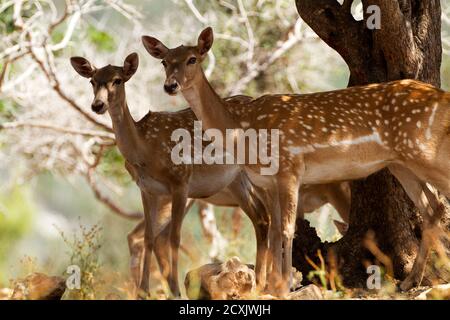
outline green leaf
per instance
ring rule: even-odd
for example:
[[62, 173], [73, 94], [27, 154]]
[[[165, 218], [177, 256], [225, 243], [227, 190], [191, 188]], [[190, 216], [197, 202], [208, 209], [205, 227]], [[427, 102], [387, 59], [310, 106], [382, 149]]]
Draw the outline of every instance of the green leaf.
[[98, 50], [105, 51], [114, 51], [116, 48], [116, 44], [112, 36], [111, 36], [107, 33], [96, 28], [92, 26], [89, 26], [87, 33], [88, 35], [88, 39], [96, 46]]

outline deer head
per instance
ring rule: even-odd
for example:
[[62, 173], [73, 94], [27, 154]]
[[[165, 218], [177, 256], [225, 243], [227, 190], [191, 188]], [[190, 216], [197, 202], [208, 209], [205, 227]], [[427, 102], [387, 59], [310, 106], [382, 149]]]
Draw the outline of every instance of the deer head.
[[91, 106], [92, 110], [99, 114], [103, 114], [108, 110], [119, 107], [125, 104], [125, 83], [134, 75], [137, 70], [139, 62], [138, 54], [132, 53], [125, 59], [123, 67], [109, 65], [99, 69], [93, 67], [89, 61], [81, 57], [71, 57], [71, 63], [74, 69], [82, 76], [91, 80], [94, 92], [94, 99]]
[[195, 81], [199, 80], [199, 76], [203, 74], [201, 67], [201, 63], [206, 57], [208, 52], [211, 48], [213, 43], [213, 32], [211, 26], [202, 31], [198, 38], [198, 42], [196, 46], [182, 46], [172, 49], [167, 48], [162, 42], [155, 38], [148, 36], [143, 36], [142, 41], [147, 51], [154, 57], [161, 60], [166, 72], [166, 79], [164, 85], [164, 90], [171, 95], [175, 95], [180, 91], [190, 88]]

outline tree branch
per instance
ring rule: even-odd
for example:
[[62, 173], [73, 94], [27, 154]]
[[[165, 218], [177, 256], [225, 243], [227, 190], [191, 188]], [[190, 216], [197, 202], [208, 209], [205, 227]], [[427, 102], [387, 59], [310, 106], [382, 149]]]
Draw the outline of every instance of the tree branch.
[[232, 87], [228, 95], [236, 95], [240, 93], [245, 86], [258, 76], [273, 64], [296, 44], [301, 41], [300, 26], [301, 28], [301, 21], [299, 18], [295, 25], [287, 29], [286, 36], [287, 40], [283, 41], [274, 51], [262, 57], [256, 62], [251, 64], [247, 64], [248, 69], [245, 75], [242, 76]]
[[45, 123], [33, 121], [16, 121], [14, 122], [9, 122], [0, 124], [0, 129], [12, 129], [24, 127], [30, 127], [37, 128], [46, 129], [58, 132], [71, 134], [76, 135], [80, 135], [90, 137], [97, 137], [110, 140], [115, 141], [115, 137], [114, 134], [102, 131], [88, 130], [82, 130], [64, 127], [60, 127], [49, 123]]
[[194, 15], [197, 19], [198, 20], [203, 24], [207, 24], [208, 22], [208, 20], [202, 16], [202, 15], [196, 7], [192, 0], [185, 0], [185, 2]]
[[2, 87], [6, 74], [7, 69], [9, 65], [9, 60], [6, 60], [3, 64], [2, 69], [0, 73], [0, 92], [2, 91]]
[[134, 220], [138, 220], [143, 218], [145, 216], [140, 212], [128, 212], [124, 209], [120, 207], [116, 204], [109, 198], [107, 196], [103, 195], [95, 181], [94, 174], [94, 167], [91, 167], [86, 174], [86, 178], [89, 185], [93, 191], [96, 199], [101, 202], [106, 206], [114, 213], [124, 218]]
[[360, 66], [364, 63], [359, 50], [369, 45], [367, 32], [362, 23], [355, 20], [351, 14], [350, 10], [352, 1], [346, 0], [342, 6], [335, 0], [296, 0], [296, 4], [297, 10], [302, 19], [317, 33], [319, 37], [340, 54], [349, 66], [351, 70]]

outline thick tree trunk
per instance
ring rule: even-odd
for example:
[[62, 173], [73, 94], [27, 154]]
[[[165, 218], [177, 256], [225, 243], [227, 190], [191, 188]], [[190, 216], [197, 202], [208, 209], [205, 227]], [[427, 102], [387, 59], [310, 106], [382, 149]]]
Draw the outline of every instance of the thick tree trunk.
[[[367, 26], [367, 13], [362, 21], [355, 21], [350, 10], [353, 0], [345, 0], [341, 6], [336, 0], [296, 0], [297, 9], [301, 17], [327, 44], [338, 52], [346, 62], [350, 70], [349, 86], [368, 84], [408, 78], [417, 79], [440, 87], [440, 68], [442, 51], [441, 42], [441, 10], [439, 0], [363, 0], [364, 13], [369, 5], [377, 5], [381, 10], [381, 29], [371, 31]], [[386, 169], [367, 178], [352, 183], [352, 199], [349, 230], [343, 238], [334, 244], [317, 244], [317, 237], [308, 239], [301, 234], [310, 234], [309, 227], [303, 222], [298, 222], [297, 233], [298, 237], [295, 241], [294, 265], [303, 272], [307, 272], [309, 267], [304, 258], [305, 252], [311, 257], [319, 247], [325, 256], [332, 250], [338, 259], [339, 273], [347, 286], [365, 286], [367, 275], [365, 265], [370, 264], [381, 264], [379, 260], [388, 265], [392, 264], [394, 276], [398, 279], [404, 279], [411, 269], [416, 255], [421, 235], [421, 219], [418, 212], [398, 182]], [[387, 262], [384, 256], [375, 257], [367, 248], [369, 243], [374, 244], [391, 260]], [[373, 232], [374, 236], [368, 240], [369, 231]], [[309, 248], [305, 248], [304, 241], [309, 242]]]

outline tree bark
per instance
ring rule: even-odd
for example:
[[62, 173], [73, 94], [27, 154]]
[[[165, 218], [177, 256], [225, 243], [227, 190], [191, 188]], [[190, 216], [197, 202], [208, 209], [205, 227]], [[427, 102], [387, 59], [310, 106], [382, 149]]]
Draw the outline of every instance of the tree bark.
[[[341, 6], [336, 0], [296, 0], [297, 9], [302, 19], [331, 47], [338, 52], [348, 65], [350, 71], [349, 86], [369, 84], [409, 78], [423, 81], [439, 87], [442, 50], [441, 39], [441, 9], [439, 0], [362, 0], [365, 15], [363, 21], [356, 21], [350, 11], [353, 0], [345, 0]], [[318, 244], [318, 238], [303, 236], [312, 234], [308, 225], [299, 221], [297, 227], [297, 237], [295, 241], [294, 265], [301, 271], [305, 273], [312, 269], [305, 260], [304, 255], [314, 256], [316, 251], [320, 248], [325, 258], [332, 251], [338, 259], [338, 270], [346, 286], [364, 287], [367, 279], [366, 266], [370, 264], [391, 264], [395, 278], [401, 280], [409, 273], [413, 264], [421, 237], [421, 221], [420, 214], [395, 178], [385, 169], [365, 179], [352, 182], [352, 198], [349, 229], [345, 236], [334, 244]], [[381, 10], [381, 29], [370, 30], [367, 26], [367, 7], [376, 4]], [[376, 253], [377, 257], [369, 249], [369, 242], [376, 245], [390, 260]], [[305, 248], [304, 241], [309, 242], [309, 248]], [[447, 209], [445, 221], [448, 221], [449, 213]], [[370, 230], [374, 236], [368, 239]]]

